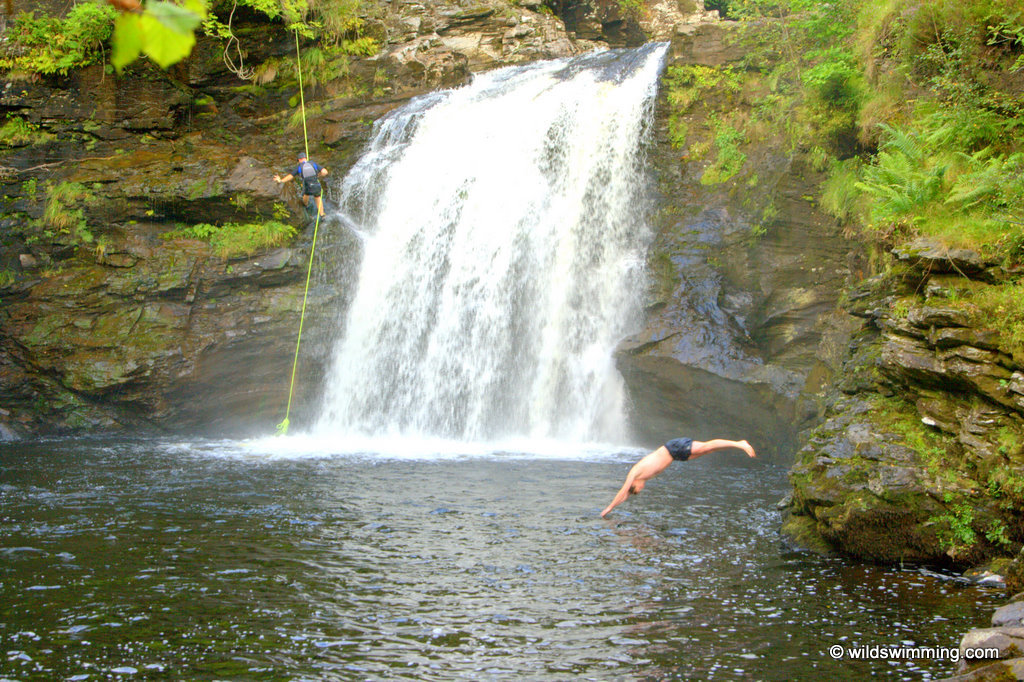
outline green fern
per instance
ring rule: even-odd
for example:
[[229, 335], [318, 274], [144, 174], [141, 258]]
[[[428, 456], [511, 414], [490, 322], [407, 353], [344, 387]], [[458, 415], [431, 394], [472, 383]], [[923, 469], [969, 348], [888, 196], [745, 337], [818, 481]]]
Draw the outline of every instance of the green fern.
[[941, 196], [948, 165], [939, 163], [932, 165], [930, 159], [926, 158], [925, 147], [918, 136], [912, 131], [883, 126], [888, 138], [872, 164], [865, 168], [862, 181], [855, 186], [875, 199], [871, 214], [875, 221], [883, 221], [907, 217]]

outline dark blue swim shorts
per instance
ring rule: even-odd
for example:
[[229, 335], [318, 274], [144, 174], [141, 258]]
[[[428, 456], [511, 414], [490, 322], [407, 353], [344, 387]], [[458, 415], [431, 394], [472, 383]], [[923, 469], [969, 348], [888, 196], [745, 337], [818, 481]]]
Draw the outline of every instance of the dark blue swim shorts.
[[665, 446], [673, 459], [679, 461], [685, 461], [690, 457], [693, 440], [689, 438], [677, 438], [666, 441]]

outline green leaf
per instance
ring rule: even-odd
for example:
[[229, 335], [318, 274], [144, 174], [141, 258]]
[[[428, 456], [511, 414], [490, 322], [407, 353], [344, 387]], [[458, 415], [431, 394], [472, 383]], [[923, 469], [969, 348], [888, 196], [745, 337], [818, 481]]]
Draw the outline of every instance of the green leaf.
[[184, 6], [161, 0], [147, 3], [145, 12], [141, 14], [125, 12], [119, 15], [115, 21], [112, 61], [118, 71], [144, 53], [164, 69], [182, 60], [190, 54], [195, 43], [194, 31], [200, 24], [206, 12], [203, 0], [185, 0]]
[[199, 26], [203, 17], [196, 13], [173, 3], [159, 0], [147, 4], [145, 14], [151, 16], [171, 31], [181, 34], [191, 34], [193, 30]]
[[113, 38], [112, 63], [119, 72], [128, 64], [135, 60], [141, 53], [143, 42], [143, 38], [140, 15], [125, 12], [116, 17]]
[[154, 17], [146, 13], [141, 16], [141, 24], [143, 28], [144, 40], [142, 47], [142, 51], [161, 67], [165, 69], [187, 57], [190, 53], [195, 43], [195, 35], [190, 31], [182, 33], [170, 28]]

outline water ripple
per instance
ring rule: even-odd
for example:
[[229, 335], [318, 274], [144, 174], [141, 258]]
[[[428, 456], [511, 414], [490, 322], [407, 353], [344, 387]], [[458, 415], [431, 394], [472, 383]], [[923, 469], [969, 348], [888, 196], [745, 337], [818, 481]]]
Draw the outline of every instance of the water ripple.
[[955, 646], [962, 631], [980, 624], [1000, 596], [928, 571], [878, 568], [783, 551], [775, 502], [785, 490], [784, 472], [770, 467], [750, 468], [728, 458], [673, 467], [604, 521], [596, 513], [616, 491], [635, 453], [612, 450], [568, 459], [486, 456], [407, 460], [363, 455], [269, 460], [220, 456], [218, 447], [234, 453], [240, 445], [66, 442], [0, 447], [4, 483], [0, 490], [0, 600], [15, 605], [0, 627], [7, 647], [0, 674], [17, 678], [125, 675], [249, 679], [573, 679], [736, 678], [925, 679], [953, 673], [950, 661], [835, 664], [824, 652], [829, 644]]

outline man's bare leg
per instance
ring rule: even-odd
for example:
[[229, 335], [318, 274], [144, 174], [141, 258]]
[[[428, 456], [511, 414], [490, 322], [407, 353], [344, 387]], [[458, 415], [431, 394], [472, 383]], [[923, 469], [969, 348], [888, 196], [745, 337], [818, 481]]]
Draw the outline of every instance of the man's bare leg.
[[693, 441], [691, 448], [691, 453], [689, 459], [691, 460], [717, 450], [733, 448], [738, 449], [742, 451], [752, 458], [756, 457], [755, 451], [747, 440], [736, 441], [721, 439], [713, 439], [707, 442]]

